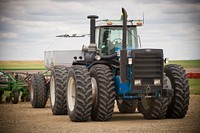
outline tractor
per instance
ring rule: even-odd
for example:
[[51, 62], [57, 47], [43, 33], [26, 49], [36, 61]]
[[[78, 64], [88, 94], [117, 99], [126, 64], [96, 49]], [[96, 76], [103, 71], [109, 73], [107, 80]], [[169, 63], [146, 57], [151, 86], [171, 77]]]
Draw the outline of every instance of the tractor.
[[[143, 20], [127, 20], [127, 11], [122, 7], [122, 15], [120, 20], [95, 20], [99, 17], [95, 15], [91, 15], [87, 17], [90, 21], [90, 44], [87, 46], [83, 46], [81, 50], [53, 51], [45, 51], [45, 65], [51, 72], [51, 76], [48, 83], [42, 74], [36, 74], [32, 76], [31, 83], [31, 103], [34, 108], [41, 108], [45, 107], [48, 97], [48, 93], [50, 90], [50, 102], [52, 111], [54, 115], [59, 115], [68, 114], [71, 121], [78, 122], [82, 122], [90, 120], [99, 121], [106, 121], [111, 119], [114, 111], [114, 105], [116, 100], [118, 108], [121, 113], [131, 113], [135, 112], [136, 108], [143, 114], [144, 118], [149, 119], [176, 118], [184, 118], [187, 112], [189, 104], [189, 83], [184, 68], [179, 65], [173, 64], [166, 64], [166, 60], [163, 55], [163, 49], [140, 48], [140, 39], [137, 34], [137, 27], [142, 25]], [[70, 37], [69, 35], [65, 36], [66, 37]]]

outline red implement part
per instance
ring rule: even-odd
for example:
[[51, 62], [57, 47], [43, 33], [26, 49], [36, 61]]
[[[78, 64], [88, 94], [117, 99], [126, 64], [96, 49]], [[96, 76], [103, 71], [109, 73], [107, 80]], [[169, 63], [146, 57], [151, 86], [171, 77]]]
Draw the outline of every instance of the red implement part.
[[28, 81], [28, 89], [30, 93], [31, 84], [30, 80], [30, 78]]
[[200, 78], [200, 73], [187, 73], [187, 77], [190, 78]]

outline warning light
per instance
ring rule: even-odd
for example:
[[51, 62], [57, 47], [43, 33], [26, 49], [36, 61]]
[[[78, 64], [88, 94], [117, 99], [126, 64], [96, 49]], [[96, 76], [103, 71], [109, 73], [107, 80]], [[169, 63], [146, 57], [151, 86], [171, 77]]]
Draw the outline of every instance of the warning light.
[[112, 25], [112, 22], [107, 22], [107, 25]]
[[136, 22], [137, 26], [142, 26], [142, 22], [137, 22], [137, 24]]

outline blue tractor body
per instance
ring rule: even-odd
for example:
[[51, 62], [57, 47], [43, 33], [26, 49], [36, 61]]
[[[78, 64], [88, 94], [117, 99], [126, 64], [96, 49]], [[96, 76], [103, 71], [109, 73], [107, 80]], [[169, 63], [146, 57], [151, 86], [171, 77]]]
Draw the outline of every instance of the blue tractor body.
[[[105, 20], [97, 22], [97, 26], [95, 27], [96, 35], [95, 44], [97, 44], [97, 54], [102, 57], [106, 56], [115, 55], [115, 59], [111, 59], [107, 62], [112, 69], [114, 77], [115, 85], [115, 92], [118, 97], [124, 99], [138, 99], [145, 96], [158, 97], [162, 95], [163, 83], [162, 84], [163, 78], [163, 62], [164, 64], [163, 55], [163, 49], [140, 49], [140, 39], [137, 33], [137, 26], [142, 26], [142, 20], [127, 20], [126, 39], [126, 48], [123, 50], [123, 20]], [[125, 80], [122, 80], [122, 76], [123, 76]], [[124, 59], [124, 62], [120, 61]]]

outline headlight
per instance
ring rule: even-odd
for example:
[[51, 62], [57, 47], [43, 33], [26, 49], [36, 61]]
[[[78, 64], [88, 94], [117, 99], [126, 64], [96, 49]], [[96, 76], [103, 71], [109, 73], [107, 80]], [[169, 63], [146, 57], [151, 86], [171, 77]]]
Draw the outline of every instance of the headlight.
[[117, 56], [120, 57], [120, 50], [117, 51]]
[[154, 79], [154, 85], [161, 85], [160, 79]]
[[95, 59], [99, 61], [101, 58], [101, 56], [97, 55], [96, 54]]
[[135, 86], [140, 86], [141, 84], [141, 80], [135, 80], [134, 83]]
[[128, 58], [128, 64], [131, 65], [132, 63], [132, 58]]

